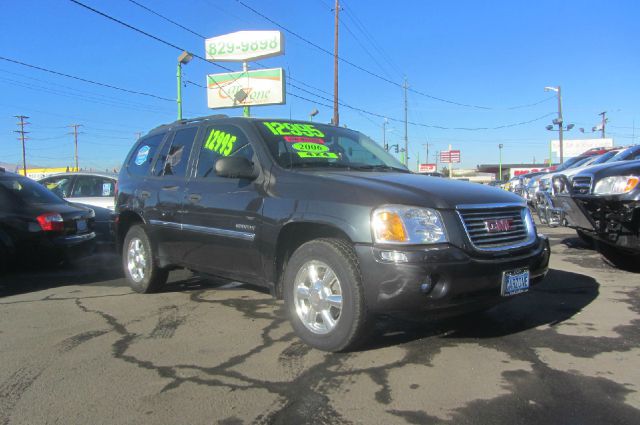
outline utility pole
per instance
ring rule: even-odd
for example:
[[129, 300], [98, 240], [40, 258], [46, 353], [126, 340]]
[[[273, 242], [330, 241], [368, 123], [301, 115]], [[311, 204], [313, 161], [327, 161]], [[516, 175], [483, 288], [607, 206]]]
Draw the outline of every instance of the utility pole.
[[388, 146], [386, 140], [386, 126], [388, 122], [389, 121], [385, 118], [383, 122], [382, 129], [383, 127], [383, 148], [386, 150], [384, 151], [388, 151]]
[[558, 109], [558, 116], [559, 138], [560, 161], [560, 164], [563, 164], [563, 124], [562, 109], [561, 86], [557, 86]]
[[73, 128], [73, 132], [74, 138], [74, 152], [75, 172], [79, 171], [78, 158], [78, 127], [79, 127], [83, 126], [80, 124], [71, 124], [73, 125], [68, 126]]
[[339, 126], [338, 93], [338, 52], [339, 18], [339, 13], [340, 9], [339, 0], [335, 0], [335, 28], [334, 51], [334, 94], [333, 117], [333, 123], [335, 126]]
[[[499, 149], [499, 176], [498, 180], [501, 181], [502, 179], [502, 152], [503, 144], [500, 144], [498, 145]], [[535, 164], [535, 159], [534, 162]]]
[[14, 116], [21, 121], [17, 124], [20, 126], [20, 130], [16, 130], [15, 132], [20, 134], [20, 138], [17, 140], [21, 140], [22, 146], [23, 168], [23, 172], [25, 177], [27, 176], [26, 161], [26, 156], [25, 141], [29, 139], [24, 135], [30, 133], [24, 130], [25, 125], [31, 124], [25, 121], [29, 117], [22, 115]]
[[405, 153], [405, 165], [408, 166], [408, 157], [409, 159], [408, 150], [408, 117], [407, 94], [407, 90], [408, 86], [406, 77], [405, 77], [403, 86], [404, 90], [404, 131]]
[[606, 117], [606, 111], [604, 111], [599, 114], [601, 117], [602, 115], [601, 127], [602, 137], [604, 140], [605, 136], [605, 129], [607, 120]]

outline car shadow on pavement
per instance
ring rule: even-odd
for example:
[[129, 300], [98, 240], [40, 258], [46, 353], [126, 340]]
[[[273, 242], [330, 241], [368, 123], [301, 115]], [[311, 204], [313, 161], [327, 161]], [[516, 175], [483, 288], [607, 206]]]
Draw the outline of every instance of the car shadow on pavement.
[[103, 252], [94, 254], [66, 265], [54, 266], [34, 263], [22, 265], [4, 275], [0, 276], [0, 297], [22, 294], [61, 286], [89, 284], [123, 278], [122, 268], [120, 264], [120, 256], [111, 252]]
[[553, 269], [551, 269], [543, 282], [531, 288], [530, 292], [500, 304], [488, 310], [459, 317], [430, 321], [427, 317], [419, 321], [385, 317], [377, 322], [373, 337], [360, 349], [367, 350], [391, 346], [425, 338], [447, 338], [474, 339], [493, 338], [516, 334], [545, 325], [552, 327], [573, 317], [596, 299], [599, 293], [599, 285], [595, 279], [586, 275]]

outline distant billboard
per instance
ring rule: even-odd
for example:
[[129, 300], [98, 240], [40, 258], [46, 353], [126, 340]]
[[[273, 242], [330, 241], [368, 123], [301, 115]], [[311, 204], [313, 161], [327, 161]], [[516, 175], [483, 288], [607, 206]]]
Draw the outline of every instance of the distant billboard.
[[247, 61], [261, 59], [279, 55], [284, 52], [284, 45], [282, 35], [280, 31], [239, 31], [233, 33], [211, 38], [205, 40], [205, 45], [206, 59], [210, 61]]
[[243, 106], [278, 104], [285, 104], [284, 77], [284, 72], [282, 68], [274, 68], [243, 72], [237, 72], [207, 75], [207, 89], [208, 107], [213, 109]]
[[460, 150], [449, 150], [447, 151], [441, 151], [440, 154], [440, 162], [445, 163], [459, 163], [460, 161], [461, 155]]
[[[601, 138], [599, 139], [577, 139], [563, 140], [563, 157], [565, 159], [577, 156], [590, 149], [602, 147], [614, 147], [613, 139], [609, 138]], [[552, 151], [559, 157], [560, 153], [559, 150], [559, 140], [552, 140]]]
[[419, 164], [419, 172], [422, 173], [436, 172], [436, 164]]

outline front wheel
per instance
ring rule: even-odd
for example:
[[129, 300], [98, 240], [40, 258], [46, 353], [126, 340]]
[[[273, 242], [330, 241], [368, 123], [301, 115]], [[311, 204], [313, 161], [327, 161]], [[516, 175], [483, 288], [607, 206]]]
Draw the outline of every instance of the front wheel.
[[141, 225], [134, 225], [127, 232], [124, 242], [122, 259], [124, 272], [130, 286], [135, 291], [141, 293], [151, 293], [157, 291], [166, 281], [168, 277], [168, 270], [158, 267], [152, 246], [148, 236]]
[[284, 274], [284, 298], [290, 321], [295, 331], [302, 340], [313, 347], [327, 351], [346, 351], [355, 347], [364, 340], [371, 322], [365, 305], [364, 294], [357, 258], [351, 246], [344, 240], [327, 238], [314, 240], [304, 244], [295, 251], [289, 260]]

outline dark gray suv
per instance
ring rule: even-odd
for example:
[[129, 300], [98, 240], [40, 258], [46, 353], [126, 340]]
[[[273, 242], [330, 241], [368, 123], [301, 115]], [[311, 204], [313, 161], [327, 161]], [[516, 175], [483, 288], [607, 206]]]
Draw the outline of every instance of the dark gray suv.
[[123, 268], [134, 291], [151, 293], [165, 283], [169, 269], [180, 267], [266, 287], [276, 296], [283, 297], [293, 328], [304, 341], [317, 348], [333, 351], [350, 349], [364, 339], [376, 314], [439, 316], [485, 309], [524, 291], [546, 275], [550, 252], [547, 238], [538, 234], [524, 200], [513, 194], [491, 187], [413, 174], [367, 136], [349, 129], [301, 121], [214, 116], [176, 122], [156, 128], [140, 139], [129, 153], [122, 168], [116, 200], [118, 246], [123, 250]]

